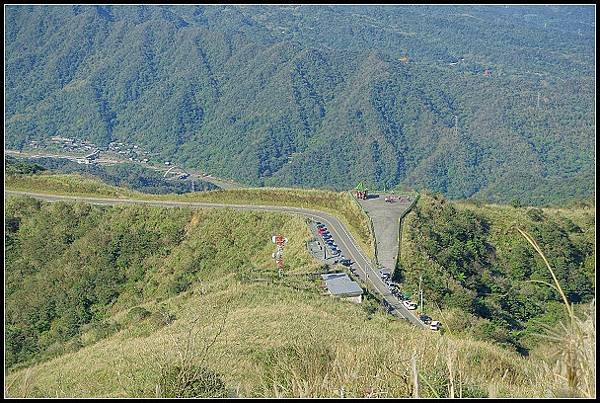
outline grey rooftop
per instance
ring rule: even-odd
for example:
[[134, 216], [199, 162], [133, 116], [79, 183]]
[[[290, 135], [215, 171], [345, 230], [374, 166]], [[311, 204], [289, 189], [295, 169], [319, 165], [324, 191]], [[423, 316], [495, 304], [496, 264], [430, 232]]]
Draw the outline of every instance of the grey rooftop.
[[333, 273], [327, 274], [320, 275], [325, 282], [327, 288], [332, 295], [345, 297], [348, 296], [358, 296], [363, 294], [362, 288], [355, 282], [350, 279], [347, 274], [343, 273]]

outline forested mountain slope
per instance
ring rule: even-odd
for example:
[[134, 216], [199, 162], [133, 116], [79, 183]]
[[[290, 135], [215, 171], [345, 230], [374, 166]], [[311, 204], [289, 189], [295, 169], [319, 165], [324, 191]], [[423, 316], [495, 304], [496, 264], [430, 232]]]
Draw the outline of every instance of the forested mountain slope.
[[565, 209], [520, 207], [466, 202], [450, 202], [441, 196], [424, 193], [403, 222], [400, 268], [395, 275], [401, 279], [405, 290], [416, 295], [422, 285], [429, 311], [434, 311], [438, 307], [457, 314], [447, 313], [446, 322], [458, 332], [468, 333], [509, 346], [525, 354], [546, 342], [538, 335], [547, 326], [554, 328], [566, 315], [560, 293], [548, 284], [554, 285], [553, 278], [544, 262], [518, 230], [524, 230], [536, 240], [547, 259], [568, 301], [577, 309], [595, 301], [595, 209], [570, 207]]
[[[104, 145], [114, 140], [132, 142], [169, 159], [250, 184], [347, 188], [362, 180], [371, 188], [393, 187], [400, 184], [443, 192], [452, 198], [475, 196], [491, 200], [540, 204], [593, 194], [595, 56], [593, 7], [565, 7], [289, 6], [9, 6], [6, 10], [6, 145], [18, 149], [32, 140], [57, 135], [86, 139]], [[484, 77], [484, 69], [492, 69], [491, 77]]]

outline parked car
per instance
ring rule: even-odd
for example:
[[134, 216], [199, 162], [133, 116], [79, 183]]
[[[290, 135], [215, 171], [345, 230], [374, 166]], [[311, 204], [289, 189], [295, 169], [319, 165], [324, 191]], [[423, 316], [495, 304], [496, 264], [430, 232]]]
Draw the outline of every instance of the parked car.
[[345, 266], [350, 266], [352, 265], [352, 261], [349, 259], [342, 259], [338, 262], [341, 262], [339, 263]]
[[428, 324], [432, 323], [432, 318], [425, 314], [421, 314], [423, 315], [419, 315], [419, 318], [423, 323]]
[[384, 269], [386, 268], [379, 270], [380, 277], [383, 279], [387, 279], [391, 278], [391, 273], [389, 269]]
[[411, 301], [409, 300], [405, 300], [402, 302], [405, 307], [410, 310], [415, 310], [417, 307], [417, 305]]
[[431, 321], [429, 327], [430, 325], [430, 329], [436, 331], [440, 329], [441, 323], [438, 321]]
[[314, 222], [317, 224], [315, 225], [319, 228], [324, 227], [326, 226], [322, 223], [318, 221]]

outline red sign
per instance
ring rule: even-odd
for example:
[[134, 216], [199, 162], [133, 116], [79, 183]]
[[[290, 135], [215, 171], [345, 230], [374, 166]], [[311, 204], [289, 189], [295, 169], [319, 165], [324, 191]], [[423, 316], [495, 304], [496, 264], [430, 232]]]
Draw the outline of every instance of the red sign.
[[288, 241], [287, 238], [286, 238], [281, 235], [277, 235], [272, 237], [272, 242], [279, 245], [283, 245], [284, 244]]

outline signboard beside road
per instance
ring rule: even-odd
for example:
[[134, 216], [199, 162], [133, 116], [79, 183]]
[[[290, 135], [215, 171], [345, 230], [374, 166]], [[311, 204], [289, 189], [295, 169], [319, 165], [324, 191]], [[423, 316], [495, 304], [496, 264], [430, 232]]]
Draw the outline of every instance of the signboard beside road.
[[281, 235], [277, 235], [272, 237], [272, 242], [277, 245], [277, 251], [271, 255], [276, 260], [278, 271], [279, 278], [283, 276], [283, 270], [284, 264], [283, 255], [284, 247], [288, 240], [288, 239]]

